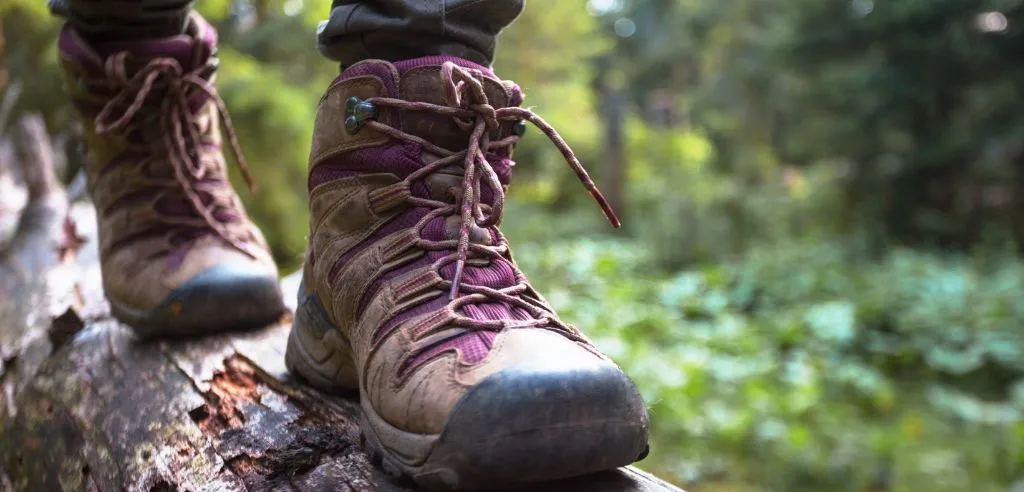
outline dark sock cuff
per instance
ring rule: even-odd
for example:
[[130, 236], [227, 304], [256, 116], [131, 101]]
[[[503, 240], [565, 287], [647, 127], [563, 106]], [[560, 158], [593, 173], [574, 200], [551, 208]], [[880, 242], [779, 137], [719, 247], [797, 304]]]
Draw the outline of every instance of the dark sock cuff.
[[379, 59], [394, 61], [436, 55], [452, 56], [467, 59], [486, 66], [491, 64], [498, 34], [516, 18], [524, 8], [524, 0], [333, 0], [328, 20], [322, 23], [318, 31], [318, 45], [321, 53], [345, 66], [367, 59]]
[[64, 18], [88, 41], [104, 41], [134, 39], [148, 39], [173, 36], [184, 33], [188, 22], [188, 16], [192, 7], [193, 0], [50, 0], [49, 7], [53, 13]]

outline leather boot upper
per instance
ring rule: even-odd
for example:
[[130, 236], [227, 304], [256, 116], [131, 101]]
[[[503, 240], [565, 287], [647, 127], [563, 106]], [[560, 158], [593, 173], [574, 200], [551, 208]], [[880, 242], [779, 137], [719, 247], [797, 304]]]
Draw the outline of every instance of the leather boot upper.
[[[198, 14], [192, 14], [186, 35], [144, 41], [88, 43], [70, 26], [63, 27], [58, 43], [60, 63], [72, 101], [82, 118], [89, 192], [98, 212], [101, 261], [106, 295], [129, 307], [142, 310], [152, 309], [166, 299], [171, 291], [215, 265], [233, 271], [259, 272], [275, 278], [277, 271], [261, 233], [250, 221], [228, 180], [220, 128], [228, 116], [214, 89], [216, 32]], [[242, 165], [233, 134], [228, 131], [228, 142]]]
[[[327, 91], [320, 102], [310, 157], [310, 243], [305, 267], [304, 288], [318, 297], [331, 321], [350, 341], [356, 366], [342, 369], [337, 377], [360, 389], [375, 411], [391, 425], [410, 433], [439, 434], [453, 409], [471, 388], [493, 374], [535, 370], [550, 375], [616, 369], [576, 328], [563, 322], [517, 267], [506, 240], [498, 228], [513, 164], [512, 151], [528, 121], [558, 145], [593, 195], [608, 209], [568, 147], [542, 119], [519, 107], [523, 97], [517, 85], [497, 78], [486, 68], [456, 58], [430, 57], [402, 62], [365, 61], [348, 68]], [[633, 404], [637, 417], [647, 423], [639, 396]]]

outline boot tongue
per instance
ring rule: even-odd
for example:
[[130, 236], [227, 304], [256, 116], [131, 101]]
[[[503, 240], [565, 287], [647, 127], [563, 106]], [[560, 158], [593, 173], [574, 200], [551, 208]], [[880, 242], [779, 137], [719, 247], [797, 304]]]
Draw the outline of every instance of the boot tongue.
[[404, 75], [411, 70], [419, 67], [430, 66], [439, 66], [446, 62], [450, 62], [463, 68], [479, 70], [491, 78], [497, 78], [491, 69], [468, 60], [451, 56], [428, 56], [419, 58], [396, 62], [394, 65], [400, 75]]
[[[101, 42], [93, 44], [89, 47], [94, 55], [95, 70], [103, 71], [103, 61], [118, 53], [126, 52], [130, 54], [125, 63], [130, 76], [137, 70], [141, 69], [152, 60], [170, 58], [178, 61], [184, 73], [193, 72], [207, 64], [214, 52], [217, 39], [215, 30], [200, 16], [193, 14], [190, 18], [186, 33], [171, 37], [145, 40]], [[189, 97], [189, 110], [197, 111], [210, 99], [206, 92], [196, 91]], [[212, 71], [202, 74], [209, 81], [212, 77]]]
[[[391, 76], [382, 79], [391, 79], [395, 84], [384, 83], [392, 97], [411, 102], [424, 102], [439, 105], [447, 105], [442, 77], [442, 64], [449, 62], [463, 68], [480, 72], [483, 76], [482, 81], [488, 104], [497, 109], [517, 103], [522, 98], [516, 97], [517, 87], [505, 84], [488, 68], [464, 59], [447, 56], [432, 56], [397, 62], [393, 65], [386, 64]], [[428, 111], [400, 111], [394, 120], [402, 131], [422, 138], [433, 144], [453, 152], [464, 151], [468, 147], [470, 135], [465, 129], [459, 127], [452, 117]], [[358, 63], [344, 72], [343, 78], [365, 74], [370, 68]], [[500, 131], [492, 132], [491, 138], [496, 139], [511, 129], [513, 123], [507, 122]], [[471, 97], [467, 91], [463, 97]]]
[[449, 56], [429, 56], [413, 59], [398, 61], [393, 64], [378, 60], [367, 60], [348, 67], [339, 75], [338, 80], [343, 80], [361, 76], [371, 75], [380, 79], [387, 89], [389, 97], [400, 97], [399, 90], [400, 78], [413, 69], [432, 66], [439, 68], [444, 62], [451, 62], [460, 67], [479, 70], [489, 77], [497, 78], [489, 68], [461, 58]]
[[492, 100], [491, 104], [496, 107], [519, 106], [523, 103], [523, 92], [519, 85], [509, 81], [501, 81], [490, 68], [465, 59], [449, 56], [430, 56], [396, 62], [394, 65], [401, 77], [414, 69], [426, 66], [439, 66], [447, 61], [463, 68], [479, 70], [488, 78], [499, 82], [500, 89], [487, 83], [487, 88], [493, 90], [497, 94], [503, 93], [500, 106], [496, 104], [495, 97], [488, 91], [489, 96]]
[[[386, 93], [390, 97], [412, 102], [427, 102], [439, 105], [446, 105], [442, 81], [442, 64], [449, 62], [466, 69], [479, 70], [484, 76], [483, 81], [489, 104], [497, 109], [522, 103], [521, 90], [517, 85], [500, 81], [489, 68], [461, 58], [446, 56], [430, 56], [393, 63], [377, 60], [364, 61], [346, 68], [336, 81], [341, 81], [362, 77], [372, 77], [383, 83]], [[454, 152], [465, 151], [469, 144], [470, 133], [458, 126], [452, 117], [426, 111], [401, 111], [389, 109], [380, 110], [390, 116], [385, 120], [401, 131], [417, 136], [433, 144]], [[509, 184], [512, 162], [509, 156], [497, 152], [487, 157], [502, 184]], [[429, 190], [414, 186], [414, 193], [426, 198], [447, 200], [447, 186], [441, 186], [441, 191]], [[508, 134], [514, 125], [514, 122], [503, 122], [500, 131], [492, 133], [491, 138], [496, 139]], [[487, 205], [493, 203], [493, 192], [485, 186], [480, 200]], [[462, 182], [460, 178], [447, 185], [457, 185]], [[422, 159], [428, 160], [427, 154], [423, 152]], [[442, 156], [431, 156], [431, 160]]]
[[164, 38], [141, 40], [100, 42], [92, 45], [93, 50], [102, 59], [121, 52], [129, 52], [134, 60], [144, 62], [159, 58], [171, 58], [177, 60], [185, 71], [189, 71], [203, 64], [212, 54], [216, 41], [216, 31], [204, 20], [200, 16], [192, 15], [186, 34]]

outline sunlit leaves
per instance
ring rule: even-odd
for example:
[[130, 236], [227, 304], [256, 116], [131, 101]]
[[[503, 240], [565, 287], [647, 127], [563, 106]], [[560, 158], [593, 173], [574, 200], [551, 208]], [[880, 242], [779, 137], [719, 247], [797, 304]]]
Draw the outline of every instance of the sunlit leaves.
[[[764, 248], [744, 261], [692, 269], [675, 275], [650, 275], [650, 262], [639, 245], [620, 242], [558, 241], [544, 248], [531, 247], [521, 263], [542, 291], [558, 292], [551, 300], [567, 320], [576, 322], [618, 361], [637, 382], [650, 405], [657, 448], [645, 466], [685, 483], [758, 483], [768, 491], [857, 490], [884, 481], [901, 491], [951, 490], [945, 484], [971, 483], [976, 490], [1002, 490], [1017, 475], [1003, 464], [1002, 449], [1016, 449], [1022, 442], [1016, 430], [1024, 418], [1024, 337], [1017, 335], [1024, 318], [1017, 307], [1024, 288], [1020, 262], [1002, 263], [1003, 269], [988, 268], [982, 263], [897, 250], [879, 262], [866, 261], [837, 246]], [[959, 431], [966, 422], [972, 431]]]

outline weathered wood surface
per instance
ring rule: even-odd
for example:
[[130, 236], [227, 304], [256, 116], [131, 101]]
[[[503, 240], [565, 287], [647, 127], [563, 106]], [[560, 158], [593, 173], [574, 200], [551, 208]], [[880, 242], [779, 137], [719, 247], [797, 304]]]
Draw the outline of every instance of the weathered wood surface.
[[[102, 293], [95, 242], [95, 217], [88, 203], [70, 205], [57, 187], [41, 141], [19, 157], [37, 163], [36, 175], [27, 174], [29, 201], [7, 253], [0, 253], [0, 490], [171, 491], [291, 490], [310, 491], [407, 491], [411, 485], [393, 481], [372, 465], [359, 445], [358, 404], [352, 399], [325, 396], [292, 380], [282, 362], [289, 320], [262, 330], [181, 341], [138, 342], [126, 328], [110, 318]], [[680, 490], [632, 467], [536, 487], [529, 490], [573, 491], [676, 491]], [[295, 276], [284, 279], [285, 292], [296, 291]]]

